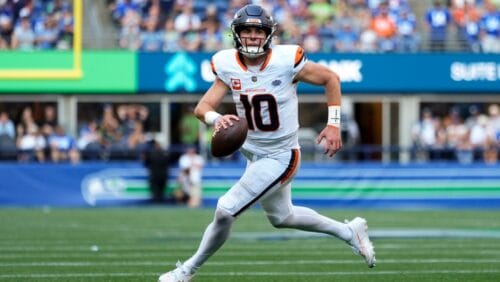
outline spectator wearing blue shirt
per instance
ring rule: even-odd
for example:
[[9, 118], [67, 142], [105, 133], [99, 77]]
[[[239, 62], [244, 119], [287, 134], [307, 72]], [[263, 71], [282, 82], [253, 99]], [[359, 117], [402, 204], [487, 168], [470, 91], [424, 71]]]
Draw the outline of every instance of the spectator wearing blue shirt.
[[80, 153], [75, 142], [74, 138], [66, 134], [62, 126], [56, 126], [55, 130], [53, 135], [49, 136], [48, 142], [50, 147], [51, 159], [55, 163], [67, 160], [74, 164], [80, 162]]
[[57, 49], [64, 50], [72, 49], [71, 48], [73, 42], [74, 28], [74, 20], [72, 12], [70, 6], [63, 7], [61, 15], [58, 21], [58, 28], [60, 32], [59, 35], [57, 45]]
[[483, 16], [480, 21], [480, 26], [482, 31], [481, 40], [481, 45], [484, 53], [500, 53], [500, 11], [491, 3], [485, 1], [485, 6], [486, 10]]
[[435, 0], [433, 6], [433, 7], [428, 10], [425, 17], [426, 22], [429, 28], [430, 44], [430, 49], [433, 51], [445, 51], [448, 28], [451, 21], [451, 16], [449, 11], [447, 7], [443, 6], [439, 0]]
[[479, 22], [468, 18], [466, 18], [465, 21], [465, 25], [464, 30], [465, 36], [467, 43], [468, 49], [473, 52], [481, 52], [482, 48], [481, 49], [480, 38], [480, 27]]
[[131, 0], [118, 0], [117, 3], [113, 3], [111, 6], [112, 14], [113, 19], [117, 22], [120, 22], [127, 13], [130, 9], [131, 10], [139, 14], [141, 14], [141, 7], [133, 1]]
[[208, 25], [205, 30], [201, 31], [202, 47], [203, 51], [210, 52], [214, 52], [221, 49], [222, 48], [223, 36], [219, 29], [214, 25]]
[[335, 44], [337, 52], [355, 52], [358, 48], [359, 38], [358, 34], [352, 27], [351, 23], [345, 20], [341, 25], [341, 29], [337, 32], [335, 37], [336, 39], [336, 44]]
[[163, 51], [166, 52], [176, 52], [181, 50], [180, 42], [181, 34], [175, 28], [174, 21], [172, 18], [168, 18], [165, 23], [165, 26], [162, 34], [163, 40]]
[[163, 46], [163, 40], [162, 33], [157, 30], [157, 25], [158, 23], [156, 19], [150, 18], [145, 22], [146, 29], [145, 31], [141, 31], [140, 38], [141, 45], [140, 49], [144, 51], [153, 51], [157, 52], [162, 50]]
[[398, 51], [403, 52], [415, 52], [418, 50], [419, 42], [419, 37], [416, 30], [416, 23], [414, 15], [410, 14], [407, 9], [402, 9], [397, 21], [396, 20], [397, 32], [397, 41], [396, 43]]
[[480, 11], [475, 4], [466, 2], [465, 3], [459, 4], [455, 3], [452, 11], [453, 19], [455, 25], [457, 29], [457, 34], [461, 49], [466, 51], [479, 52], [481, 51], [479, 38], [480, 34], [480, 30], [479, 21], [481, 17]]
[[79, 132], [79, 136], [77, 142], [78, 149], [82, 152], [83, 157], [87, 159], [98, 159], [100, 154], [104, 148], [101, 143], [102, 141], [102, 137], [100, 129], [98, 124], [96, 120], [90, 120], [83, 125]]
[[31, 26], [30, 18], [27, 16], [23, 16], [19, 25], [15, 27], [11, 40], [11, 48], [24, 51], [30, 51], [34, 50], [35, 46], [35, 34]]
[[55, 19], [55, 14], [50, 14], [45, 18], [43, 26], [39, 30], [35, 30], [36, 44], [37, 49], [44, 50], [53, 49], [55, 46], [59, 36], [60, 31], [59, 31], [56, 18]]
[[322, 23], [320, 27], [319, 26], [318, 34], [322, 43], [322, 50], [320, 51], [327, 52], [331, 52], [335, 51], [335, 39], [334, 24], [333, 17], [331, 17], [323, 23]]
[[209, 52], [214, 52], [222, 48], [223, 39], [223, 35], [220, 23], [221, 21], [218, 15], [218, 9], [216, 5], [210, 3], [205, 10], [205, 15], [202, 24], [201, 38], [202, 40], [202, 50]]
[[7, 111], [1, 111], [0, 114], [0, 156], [2, 152], [10, 150], [11, 151], [15, 151], [16, 147], [15, 140], [15, 127], [13, 122], [9, 117], [9, 115]]

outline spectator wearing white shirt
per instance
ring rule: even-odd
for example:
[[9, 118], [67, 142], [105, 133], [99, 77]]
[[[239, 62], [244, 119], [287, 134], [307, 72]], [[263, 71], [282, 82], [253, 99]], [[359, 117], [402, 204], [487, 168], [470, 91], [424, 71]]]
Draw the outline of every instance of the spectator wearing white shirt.
[[178, 181], [181, 187], [183, 194], [187, 196], [187, 205], [192, 208], [199, 207], [201, 203], [202, 189], [202, 171], [205, 163], [204, 159], [201, 155], [197, 154], [195, 147], [188, 147], [185, 153], [180, 157], [179, 162], [179, 166], [180, 172], [178, 177]]
[[477, 122], [472, 128], [470, 134], [470, 142], [476, 154], [476, 158], [478, 159], [482, 158], [486, 163], [491, 163], [496, 162], [496, 157], [495, 132], [492, 126], [490, 121], [486, 115], [479, 115]]
[[182, 8], [182, 12], [178, 15], [175, 18], [174, 25], [175, 23], [175, 28], [178, 32], [183, 33], [189, 31], [196, 31], [200, 29], [202, 24], [201, 20], [198, 15], [193, 12], [193, 10], [192, 3], [185, 3]]
[[412, 138], [417, 150], [417, 158], [422, 160], [426, 160], [430, 157], [428, 153], [431, 153], [436, 143], [436, 139], [437, 127], [436, 122], [434, 118], [430, 109], [424, 109], [422, 113], [422, 117], [420, 121], [413, 126], [412, 131]]
[[35, 160], [41, 163], [45, 163], [45, 153], [44, 151], [47, 145], [46, 140], [36, 126], [28, 126], [26, 129], [26, 134], [24, 131], [24, 127], [20, 126], [22, 127], [18, 127], [18, 136], [17, 147], [19, 151], [18, 156], [18, 162], [27, 162]]

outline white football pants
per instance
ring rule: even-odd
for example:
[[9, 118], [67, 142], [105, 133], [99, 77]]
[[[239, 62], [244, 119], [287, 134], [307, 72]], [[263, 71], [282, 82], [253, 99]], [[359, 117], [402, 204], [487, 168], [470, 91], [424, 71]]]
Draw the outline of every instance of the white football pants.
[[279, 228], [294, 228], [307, 231], [318, 232], [332, 235], [346, 241], [350, 240], [352, 235], [347, 225], [319, 214], [313, 210], [305, 207], [293, 206], [291, 199], [291, 188], [290, 181], [297, 172], [300, 161], [300, 153], [297, 148], [286, 152], [267, 157], [250, 159], [242, 177], [230, 190], [219, 199], [213, 222], [206, 229], [197, 252], [183, 264], [186, 270], [193, 273], [212, 255], [221, 247], [228, 237], [232, 224], [238, 215], [257, 202], [260, 203], [272, 225]]

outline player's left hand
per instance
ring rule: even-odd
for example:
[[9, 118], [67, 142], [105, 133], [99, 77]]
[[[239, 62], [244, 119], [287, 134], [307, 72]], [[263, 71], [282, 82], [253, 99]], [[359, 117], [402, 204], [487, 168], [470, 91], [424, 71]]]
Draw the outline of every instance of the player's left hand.
[[328, 155], [330, 157], [334, 156], [343, 146], [341, 136], [341, 129], [331, 125], [327, 125], [319, 134], [316, 140], [317, 144], [322, 144], [325, 150], [324, 154]]

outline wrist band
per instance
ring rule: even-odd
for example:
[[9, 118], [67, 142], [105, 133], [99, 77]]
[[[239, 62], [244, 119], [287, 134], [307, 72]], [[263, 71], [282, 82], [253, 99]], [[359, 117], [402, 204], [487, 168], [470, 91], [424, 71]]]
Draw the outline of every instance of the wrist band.
[[220, 116], [221, 118], [221, 114], [218, 113], [214, 111], [209, 111], [204, 114], [204, 118], [205, 122], [209, 125], [213, 125]]
[[341, 116], [341, 107], [337, 105], [331, 105], [333, 106], [328, 106], [328, 120], [327, 125], [331, 125], [340, 128]]

